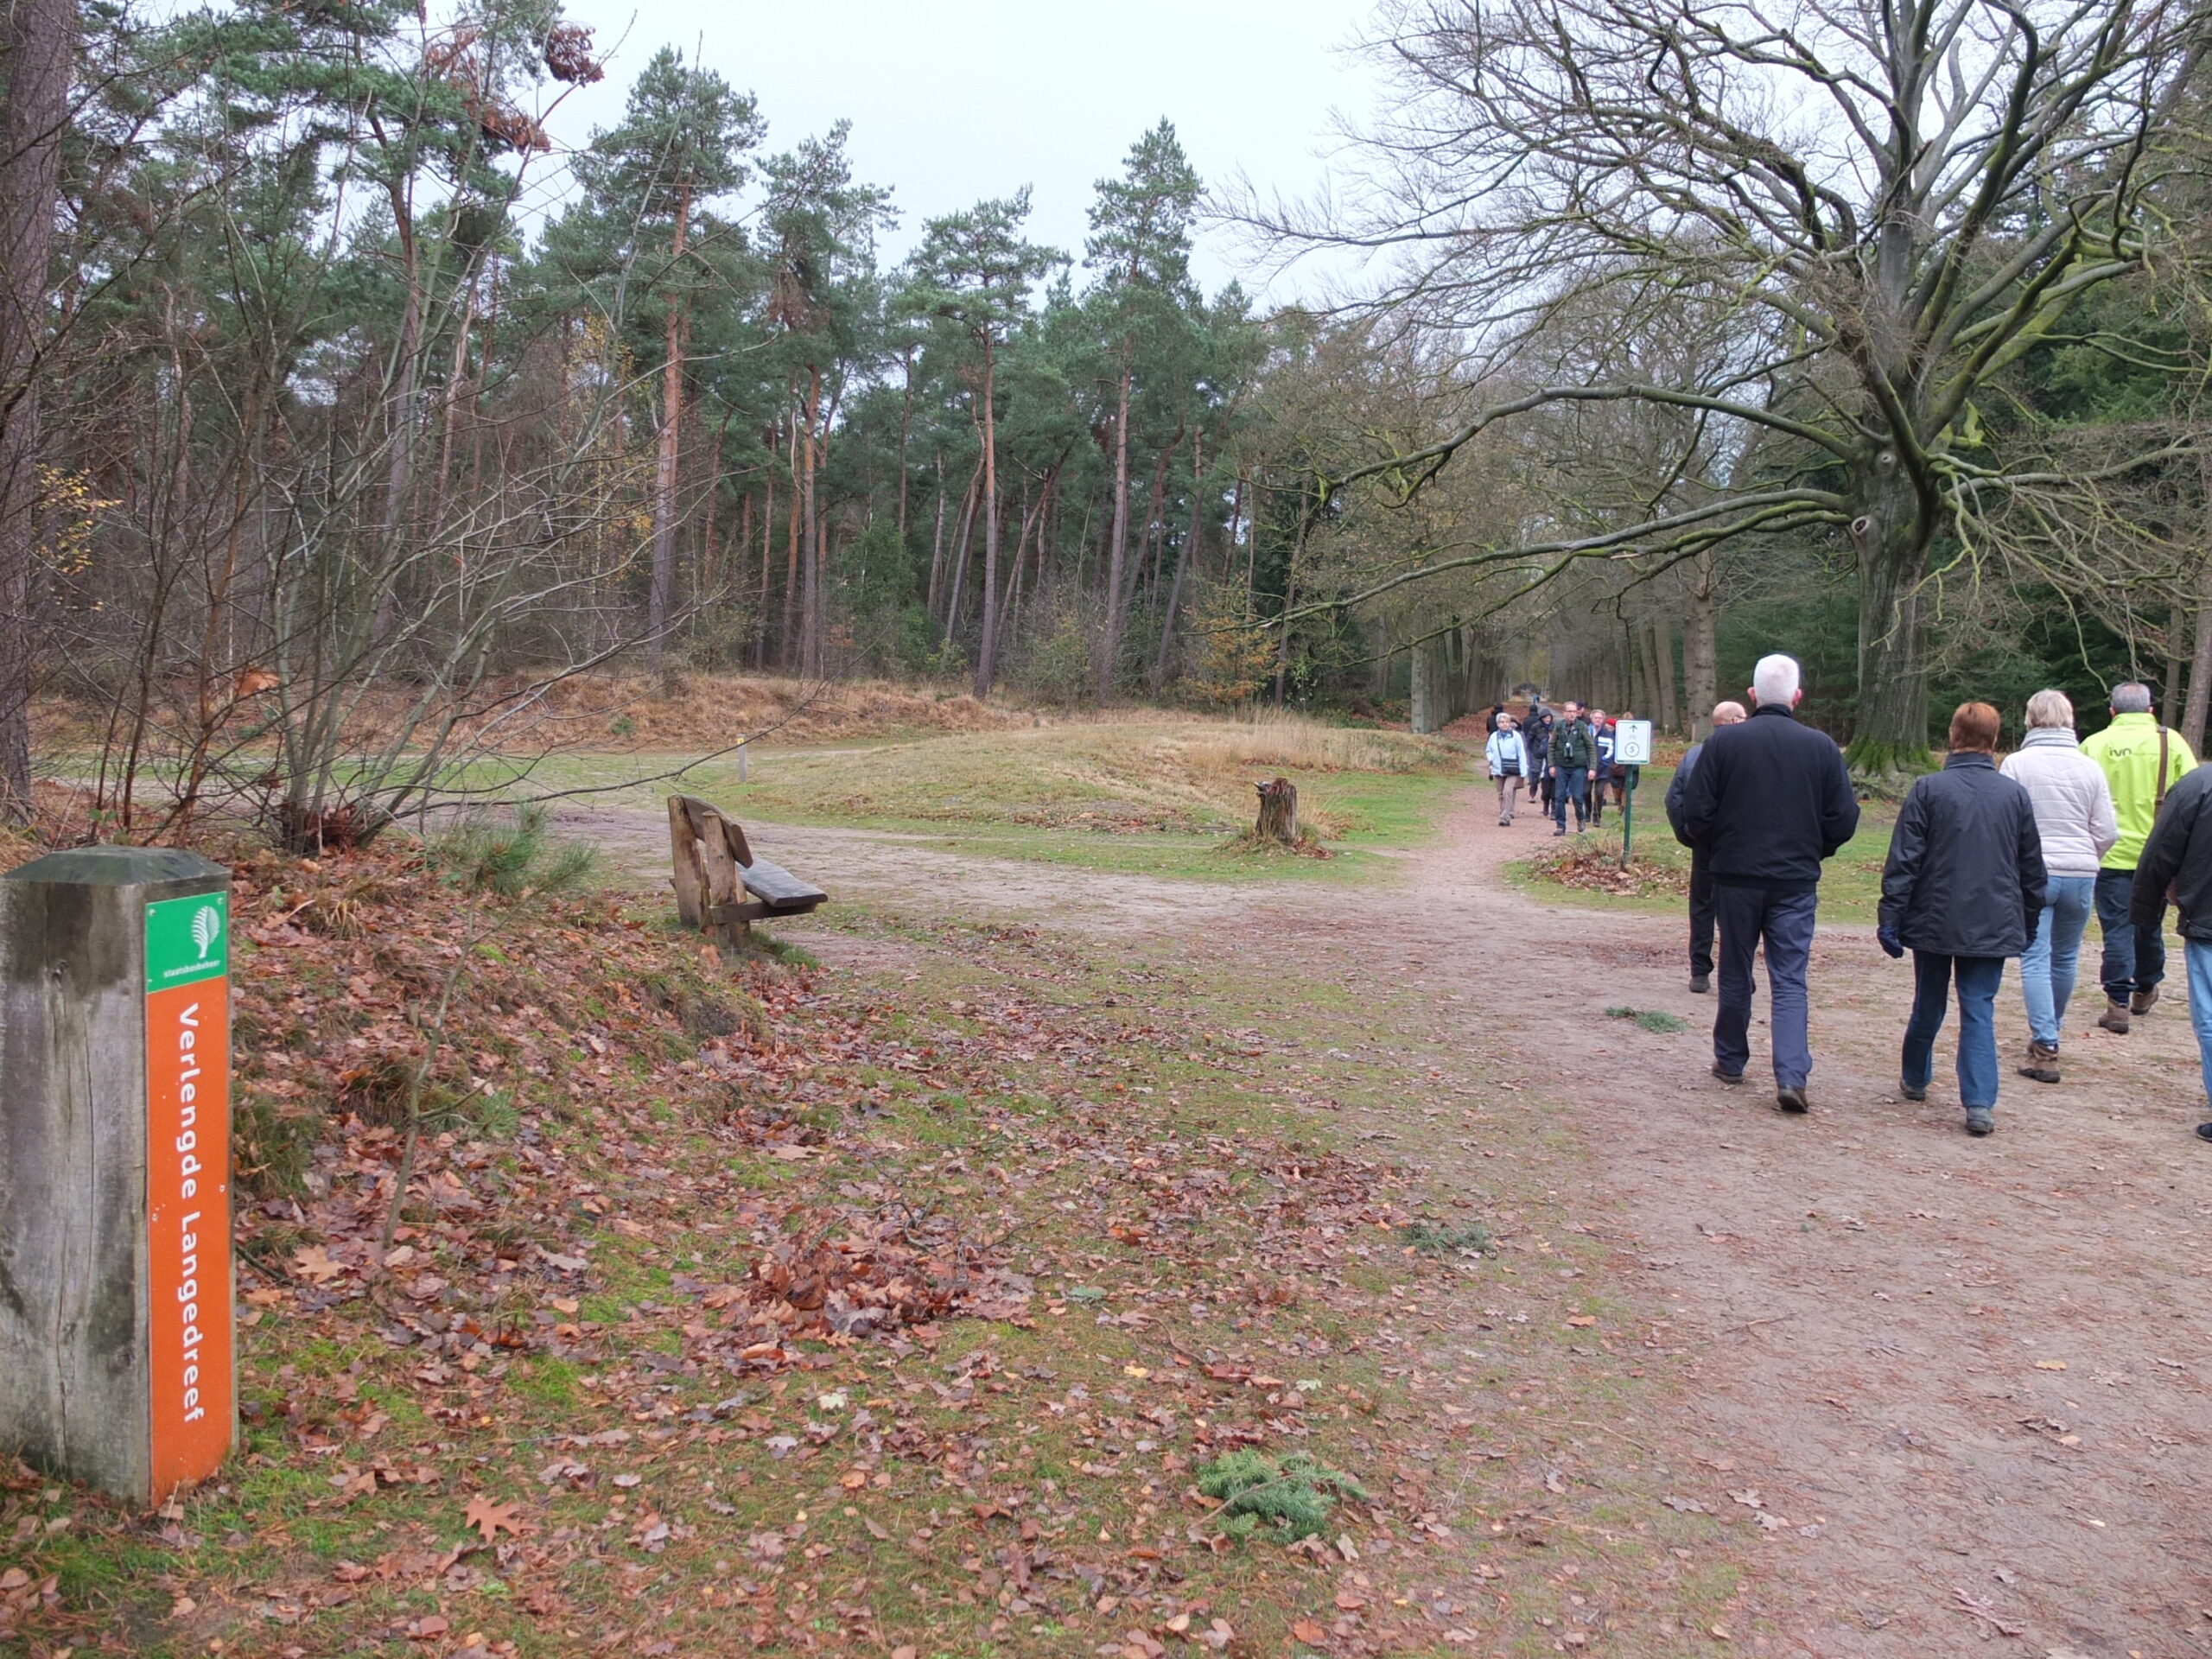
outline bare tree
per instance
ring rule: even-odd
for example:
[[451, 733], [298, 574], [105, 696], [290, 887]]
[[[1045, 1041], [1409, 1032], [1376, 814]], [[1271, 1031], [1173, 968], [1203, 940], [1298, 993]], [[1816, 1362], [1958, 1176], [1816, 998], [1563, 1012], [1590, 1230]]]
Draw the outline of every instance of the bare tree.
[[39, 375], [49, 306], [49, 270], [77, 29], [76, 0], [6, 0], [0, 10], [0, 73], [5, 75], [4, 103], [0, 103], [0, 810], [27, 810], [29, 800], [29, 707], [31, 687], [30, 601], [41, 493]]
[[[1859, 696], [1853, 763], [1884, 770], [1925, 748], [1925, 597], [1948, 559], [2004, 549], [2033, 557], [2036, 536], [2076, 505], [2088, 474], [2012, 465], [1986, 446], [1974, 401], [2085, 295], [2146, 267], [2160, 232], [2143, 207], [2157, 176], [2152, 140], [2204, 49], [2208, 14], [2191, 0], [1872, 0], [1854, 7], [1770, 7], [1731, 0], [1390, 0], [1376, 49], [1395, 66], [1401, 98], [1366, 143], [1373, 187], [1355, 214], [1244, 211], [1279, 246], [1334, 243], [1393, 251], [1403, 262], [1389, 301], [1535, 373], [1548, 324], [1564, 309], [1607, 304], [1629, 317], [1691, 293], [1728, 318], [1735, 349], [1712, 372], [1673, 384], [1620, 378], [1547, 383], [1482, 410], [1440, 442], [1377, 458], [1338, 480], [1414, 492], [1498, 423], [1566, 401], [1636, 401], [1697, 410], [1756, 435], [1736, 447], [1765, 464], [1738, 468], [1720, 496], [1600, 531], [1440, 563], [1610, 555], [1630, 548], [1685, 561], [1748, 533], [1840, 535], [1860, 578]], [[2089, 470], [2110, 478], [2179, 453], [2158, 442]]]

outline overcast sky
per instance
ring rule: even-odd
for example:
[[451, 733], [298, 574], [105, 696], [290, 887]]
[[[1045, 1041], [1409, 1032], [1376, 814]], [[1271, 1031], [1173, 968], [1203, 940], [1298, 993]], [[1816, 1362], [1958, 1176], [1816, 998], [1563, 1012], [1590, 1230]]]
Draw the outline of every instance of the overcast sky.
[[[793, 5], [704, 0], [570, 0], [569, 16], [596, 28], [599, 49], [611, 56], [606, 81], [570, 96], [552, 124], [560, 142], [582, 144], [593, 129], [619, 121], [628, 84], [659, 45], [671, 42], [758, 98], [773, 151], [848, 118], [858, 176], [891, 188], [903, 222], [884, 249], [889, 260], [905, 253], [924, 219], [1033, 186], [1032, 238], [1080, 257], [1094, 181], [1117, 170], [1131, 143], [1163, 115], [1173, 122], [1195, 167], [1211, 187], [1243, 171], [1261, 188], [1302, 194], [1322, 179], [1332, 109], [1363, 116], [1372, 102], [1370, 67], [1344, 50], [1370, 18], [1364, 0], [1120, 0], [1084, 6], [1058, 0], [824, 0]], [[1234, 275], [1257, 287], [1225, 232], [1209, 232], [1199, 246], [1197, 272], [1210, 291]]]

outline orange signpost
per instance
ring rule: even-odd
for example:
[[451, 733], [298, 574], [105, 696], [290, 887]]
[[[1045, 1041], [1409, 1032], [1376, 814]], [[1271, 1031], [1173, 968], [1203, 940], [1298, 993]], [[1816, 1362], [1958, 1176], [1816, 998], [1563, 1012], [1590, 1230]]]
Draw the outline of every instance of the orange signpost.
[[236, 1408], [231, 1198], [228, 872], [192, 854], [162, 849], [84, 848], [49, 855], [0, 875], [0, 1446], [42, 1468], [147, 1504], [218, 1474], [235, 1440]]
[[229, 1205], [229, 1043], [226, 895], [215, 893], [151, 903], [146, 908], [147, 1251], [149, 1310], [150, 1457], [154, 1491], [159, 1495], [213, 1473], [229, 1451], [233, 1415], [233, 1355]]

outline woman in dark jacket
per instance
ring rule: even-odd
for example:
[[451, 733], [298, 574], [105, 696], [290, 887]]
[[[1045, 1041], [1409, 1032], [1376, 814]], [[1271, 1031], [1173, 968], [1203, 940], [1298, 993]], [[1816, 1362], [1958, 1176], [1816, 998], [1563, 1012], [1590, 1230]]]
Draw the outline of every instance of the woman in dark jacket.
[[1883, 879], [1877, 938], [1893, 958], [1913, 951], [1917, 988], [1903, 1048], [1901, 1093], [1910, 1100], [1923, 1100], [1933, 1072], [1932, 1050], [1955, 982], [1961, 1021], [1956, 1071], [1969, 1134], [1990, 1134], [1999, 1081], [1993, 1009], [2006, 957], [2021, 956], [2031, 937], [2047, 879], [2031, 799], [2024, 787], [1998, 772], [1993, 758], [2000, 721], [1993, 707], [1972, 702], [1958, 708], [1951, 723], [1948, 753], [1942, 771], [1920, 779], [1908, 795], [1897, 821]]

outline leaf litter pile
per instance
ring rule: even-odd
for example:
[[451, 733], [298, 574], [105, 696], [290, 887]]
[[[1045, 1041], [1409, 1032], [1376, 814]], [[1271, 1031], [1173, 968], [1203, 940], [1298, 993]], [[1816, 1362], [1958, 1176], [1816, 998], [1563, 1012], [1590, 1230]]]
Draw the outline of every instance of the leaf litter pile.
[[[324, 866], [258, 854], [235, 866], [244, 1451], [219, 1483], [143, 1517], [16, 1469], [0, 1507], [0, 1632], [35, 1651], [391, 1654], [1025, 1651], [1159, 1656], [1167, 1646], [1364, 1654], [1471, 1641], [1450, 1599], [1387, 1600], [1360, 1560], [1448, 1543], [1445, 1503], [1381, 1412], [1410, 1281], [1474, 1271], [1480, 1228], [1463, 1251], [1419, 1250], [1427, 1205], [1405, 1171], [1184, 1105], [1262, 1075], [1268, 1039], [1105, 996], [1087, 969], [1019, 932], [946, 939], [945, 962], [971, 966], [980, 944], [1008, 967], [974, 1001], [755, 959], [734, 968], [606, 895], [469, 908], [407, 855], [362, 855]], [[423, 1012], [448, 983], [463, 988], [442, 1028]]]
[[1549, 843], [1530, 856], [1526, 865], [1532, 878], [1576, 890], [1630, 897], [1674, 897], [1686, 895], [1689, 888], [1688, 865], [1665, 857], [1637, 856], [1624, 869], [1621, 867], [1618, 839], [1578, 836], [1554, 845]]

